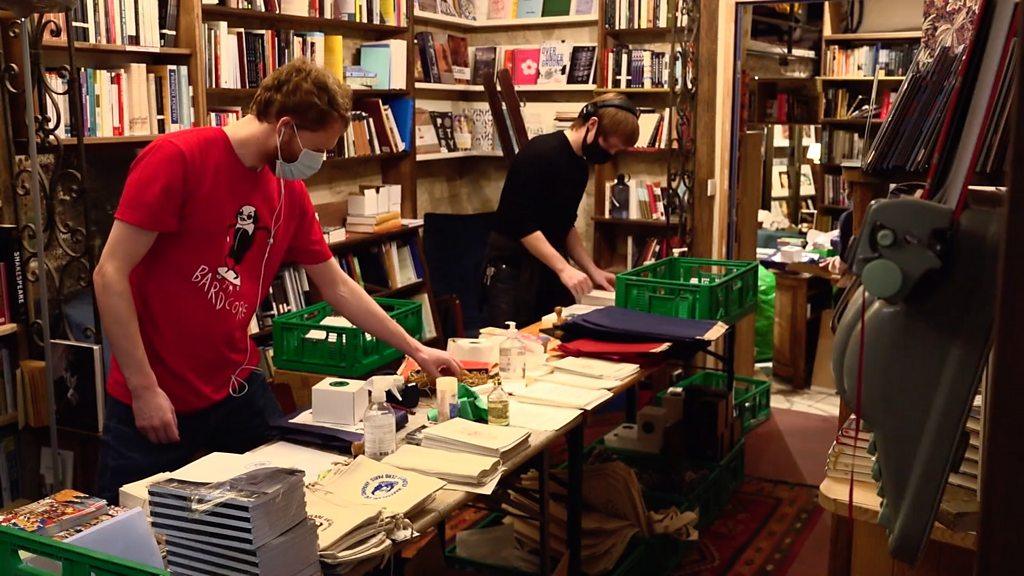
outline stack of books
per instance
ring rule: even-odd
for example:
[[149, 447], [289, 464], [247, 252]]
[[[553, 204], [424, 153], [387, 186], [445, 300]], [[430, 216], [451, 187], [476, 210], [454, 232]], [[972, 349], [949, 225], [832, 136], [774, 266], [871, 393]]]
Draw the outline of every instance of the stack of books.
[[347, 201], [348, 213], [346, 221], [346, 227], [349, 232], [366, 233], [380, 233], [400, 229], [402, 224], [400, 219], [402, 190], [399, 184], [385, 184], [377, 186], [364, 185], [360, 187], [360, 194], [349, 196]]
[[86, 524], [109, 511], [105, 500], [87, 495], [74, 490], [66, 489], [33, 503], [15, 509], [0, 515], [0, 525], [18, 529], [44, 536], [54, 536], [58, 534]]
[[[679, 134], [681, 129], [681, 120], [678, 113], [672, 112], [667, 108], [663, 110], [656, 110], [652, 108], [639, 108], [640, 116], [638, 120], [640, 128], [640, 132], [636, 148], [661, 148], [678, 147], [678, 141], [671, 139], [673, 134]], [[675, 132], [667, 128], [669, 123], [671, 117], [676, 127]]]
[[[151, 65], [132, 63], [123, 68], [107, 69], [82, 68], [79, 72], [79, 80], [82, 91], [81, 105], [84, 123], [84, 136], [98, 137], [135, 136], [167, 133], [192, 127], [194, 120], [194, 110], [188, 65]], [[50, 118], [61, 117], [62, 129], [58, 136], [72, 137], [72, 111], [68, 80], [55, 71], [44, 72], [45, 82], [58, 91], [52, 99], [45, 99]]]
[[608, 180], [606, 186], [604, 213], [605, 217], [621, 217], [631, 219], [654, 220], [663, 220], [666, 216], [663, 196], [665, 192], [658, 181], [646, 181], [632, 180], [627, 183], [629, 190], [626, 211], [615, 210], [613, 214], [612, 205], [614, 195], [613, 190], [614, 180]]
[[526, 449], [529, 445], [530, 431], [524, 428], [491, 426], [460, 418], [455, 418], [425, 429], [422, 434], [422, 447], [443, 450], [451, 450], [486, 456], [507, 461]]
[[150, 514], [154, 530], [166, 537], [168, 563], [173, 573], [185, 575], [223, 573], [271, 576], [302, 576], [320, 573], [319, 569], [316, 522], [307, 518], [302, 471], [279, 468], [262, 468], [239, 475], [226, 482], [211, 484], [168, 479], [149, 486]]

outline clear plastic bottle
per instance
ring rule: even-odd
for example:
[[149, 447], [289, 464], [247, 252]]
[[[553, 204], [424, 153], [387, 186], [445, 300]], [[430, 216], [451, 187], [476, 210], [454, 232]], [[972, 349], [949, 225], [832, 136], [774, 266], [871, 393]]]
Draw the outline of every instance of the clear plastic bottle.
[[372, 377], [369, 382], [371, 387], [371, 401], [364, 414], [364, 452], [367, 457], [376, 460], [380, 460], [396, 451], [397, 447], [396, 422], [396, 416], [394, 411], [386, 401], [386, 391], [394, 386], [393, 380], [400, 377], [384, 377]]
[[499, 374], [502, 380], [525, 380], [526, 366], [526, 346], [519, 337], [515, 322], [508, 323], [507, 337], [499, 344]]
[[505, 426], [509, 425], [509, 396], [502, 386], [500, 373], [496, 380], [494, 388], [487, 397], [488, 420], [488, 424], [493, 425]]

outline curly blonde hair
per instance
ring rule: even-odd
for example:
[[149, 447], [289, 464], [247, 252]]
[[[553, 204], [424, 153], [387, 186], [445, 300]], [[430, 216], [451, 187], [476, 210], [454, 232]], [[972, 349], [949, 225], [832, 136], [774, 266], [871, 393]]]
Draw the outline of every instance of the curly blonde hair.
[[275, 70], [260, 83], [249, 110], [262, 122], [274, 122], [285, 116], [292, 118], [298, 127], [305, 130], [316, 130], [336, 121], [341, 121], [343, 130], [347, 128], [352, 105], [352, 89], [343, 84], [332, 74], [305, 58], [298, 58]]

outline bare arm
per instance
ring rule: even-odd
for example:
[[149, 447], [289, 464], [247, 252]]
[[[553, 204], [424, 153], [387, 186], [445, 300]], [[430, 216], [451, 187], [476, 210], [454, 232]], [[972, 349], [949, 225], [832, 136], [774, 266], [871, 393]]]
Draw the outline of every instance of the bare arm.
[[444, 369], [451, 375], [458, 375], [461, 369], [457, 362], [444, 352], [427, 347], [410, 335], [396, 322], [354, 281], [345, 273], [333, 258], [323, 263], [304, 267], [305, 271], [319, 289], [325, 300], [338, 312], [354, 324], [413, 358], [425, 370], [433, 376], [437, 376]]
[[93, 276], [95, 293], [106, 340], [118, 362], [132, 396], [132, 404], [137, 426], [153, 443], [176, 442], [178, 438], [176, 419], [171, 404], [159, 386], [143, 346], [136, 308], [128, 276], [149, 250], [158, 234], [115, 219], [115, 221]]
[[576, 269], [560, 254], [552, 247], [541, 231], [536, 231], [522, 238], [521, 241], [528, 251], [556, 273], [561, 281], [572, 293], [577, 300], [583, 295], [591, 291], [593, 287], [592, 283], [588, 275]]
[[615, 276], [603, 270], [595, 264], [589, 253], [586, 249], [578, 232], [575, 227], [572, 227], [567, 236], [567, 251], [572, 259], [589, 277], [592, 281], [595, 287], [606, 290], [613, 290], [615, 283]]

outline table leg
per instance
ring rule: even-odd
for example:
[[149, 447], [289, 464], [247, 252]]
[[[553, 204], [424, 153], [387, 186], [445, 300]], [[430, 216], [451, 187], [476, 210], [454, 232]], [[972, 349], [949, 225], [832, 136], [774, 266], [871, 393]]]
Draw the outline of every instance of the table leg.
[[567, 536], [566, 544], [569, 550], [569, 563], [568, 572], [569, 576], [575, 576], [582, 573], [581, 564], [583, 488], [583, 449], [585, 420], [581, 420], [567, 435], [569, 472], [568, 479]]
[[637, 423], [638, 403], [638, 391], [639, 383], [630, 387], [624, 392], [625, 408], [625, 422], [633, 424]]
[[540, 573], [544, 576], [548, 576], [551, 572], [550, 565], [549, 518], [549, 482], [550, 462], [548, 450], [541, 451], [541, 468], [539, 476], [539, 496], [540, 524], [539, 528], [540, 548]]

